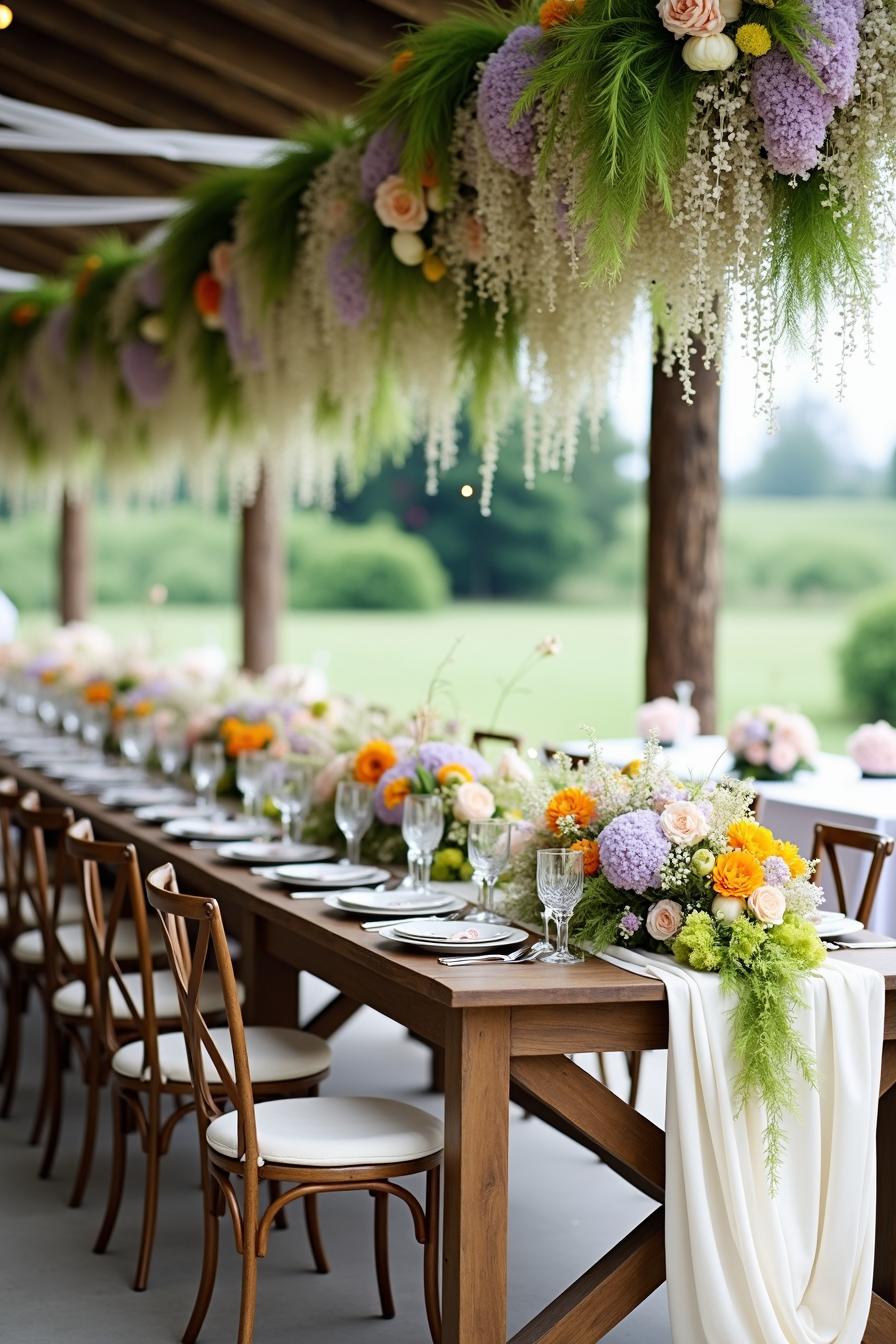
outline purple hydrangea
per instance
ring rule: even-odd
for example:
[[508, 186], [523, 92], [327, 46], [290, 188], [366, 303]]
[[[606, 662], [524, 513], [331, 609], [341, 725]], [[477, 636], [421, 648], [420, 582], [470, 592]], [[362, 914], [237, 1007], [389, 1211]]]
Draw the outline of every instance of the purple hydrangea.
[[650, 809], [640, 809], [616, 816], [599, 835], [601, 865], [604, 875], [611, 884], [621, 890], [642, 894], [658, 886], [661, 870], [670, 850], [670, 842], [663, 833], [659, 816]]
[[367, 279], [367, 268], [357, 253], [357, 242], [352, 236], [338, 239], [331, 247], [327, 259], [327, 278], [330, 292], [337, 315], [345, 325], [355, 327], [365, 320], [369, 313], [370, 301]]
[[364, 150], [360, 162], [361, 192], [363, 199], [369, 203], [373, 201], [378, 186], [388, 177], [399, 172], [401, 157], [405, 142], [404, 137], [395, 126], [390, 125], [373, 133]]
[[122, 345], [119, 356], [119, 367], [122, 379], [133, 401], [142, 409], [151, 409], [162, 403], [169, 389], [172, 373], [172, 366], [157, 346], [138, 338], [126, 342]]
[[812, 15], [826, 40], [813, 39], [806, 56], [824, 84], [823, 89], [778, 45], [754, 63], [750, 97], [764, 125], [764, 145], [774, 170], [783, 174], [803, 174], [815, 167], [835, 110], [846, 105], [853, 95], [859, 47], [859, 27], [864, 11], [863, 0], [812, 0]]
[[164, 294], [161, 268], [158, 262], [152, 261], [141, 267], [136, 278], [136, 292], [139, 299], [147, 308], [157, 310], [162, 308], [164, 300]]
[[763, 863], [763, 874], [765, 882], [769, 885], [782, 888], [789, 880], [791, 875], [787, 862], [782, 858], [775, 855], [766, 859]]
[[477, 780], [492, 773], [491, 768], [483, 756], [474, 749], [461, 744], [446, 742], [428, 742], [419, 749], [418, 756], [419, 764], [434, 776], [443, 765], [458, 764], [469, 770]]
[[526, 25], [513, 30], [504, 43], [487, 60], [481, 78], [477, 100], [477, 118], [491, 156], [500, 164], [521, 177], [533, 176], [535, 162], [536, 138], [533, 112], [529, 110], [517, 118], [513, 115], [520, 98], [526, 90], [532, 73], [541, 60], [543, 48], [543, 33], [538, 25]]
[[220, 313], [222, 326], [231, 360], [236, 367], [256, 372], [263, 368], [263, 360], [257, 336], [247, 330], [243, 319], [238, 282], [232, 276], [230, 280], [223, 288]]

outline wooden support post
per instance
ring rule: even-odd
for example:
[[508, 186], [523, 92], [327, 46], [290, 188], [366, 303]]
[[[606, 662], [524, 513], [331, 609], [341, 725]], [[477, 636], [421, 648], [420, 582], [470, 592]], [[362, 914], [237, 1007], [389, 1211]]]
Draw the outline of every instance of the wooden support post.
[[277, 661], [278, 628], [281, 600], [283, 569], [279, 506], [268, 472], [262, 467], [254, 502], [242, 509], [241, 595], [243, 622], [243, 666], [248, 671], [261, 674]]
[[65, 492], [61, 506], [58, 557], [58, 607], [61, 623], [88, 618], [90, 602], [89, 514], [87, 501], [83, 499], [76, 500]]
[[647, 587], [646, 697], [672, 694], [675, 680], [691, 680], [695, 686], [694, 702], [700, 714], [702, 731], [711, 733], [715, 727], [715, 640], [720, 588], [719, 526], [721, 488], [719, 462], [720, 391], [715, 370], [704, 368], [699, 345], [694, 359], [693, 404], [684, 403], [677, 370], [669, 378], [654, 364], [651, 414]]

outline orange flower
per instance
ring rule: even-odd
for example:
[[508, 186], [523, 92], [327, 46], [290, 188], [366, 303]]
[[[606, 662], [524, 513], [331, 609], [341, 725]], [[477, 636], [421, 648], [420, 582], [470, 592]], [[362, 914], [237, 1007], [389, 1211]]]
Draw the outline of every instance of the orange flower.
[[582, 839], [573, 843], [571, 850], [581, 850], [583, 854], [583, 864], [585, 877], [596, 875], [600, 868], [600, 849], [597, 840]]
[[270, 724], [264, 721], [254, 723], [242, 720], [235, 716], [230, 716], [222, 722], [219, 732], [224, 741], [226, 755], [234, 757], [249, 751], [262, 750], [270, 744], [274, 737], [274, 731]]
[[713, 888], [719, 895], [744, 899], [764, 883], [763, 867], [756, 857], [743, 849], [736, 849], [718, 856], [712, 875]]
[[429, 151], [425, 157], [423, 168], [420, 175], [420, 184], [425, 189], [439, 186], [440, 182], [439, 175], [436, 166], [435, 156]]
[[548, 802], [545, 812], [546, 819], [550, 829], [557, 833], [560, 829], [560, 820], [566, 817], [571, 817], [579, 828], [584, 828], [592, 821], [596, 807], [596, 803], [593, 797], [580, 788], [570, 787], [558, 791]]
[[86, 703], [93, 705], [109, 704], [113, 698], [114, 690], [112, 684], [106, 681], [95, 681], [85, 685], [83, 696]]
[[564, 23], [576, 14], [581, 14], [584, 9], [585, 0], [545, 0], [539, 10], [539, 23], [543, 31], [547, 32], [552, 28]]
[[475, 777], [468, 768], [458, 763], [447, 763], [439, 768], [436, 775], [437, 780], [440, 784], [473, 782]]
[[14, 306], [10, 311], [10, 319], [13, 325], [21, 327], [30, 325], [40, 314], [39, 305], [31, 301], [23, 301]]
[[777, 841], [774, 850], [774, 854], [786, 862], [793, 878], [801, 877], [808, 871], [808, 864], [800, 853], [798, 848], [793, 842], [785, 841]]
[[761, 862], [774, 854], [776, 842], [772, 832], [767, 828], [752, 820], [744, 820], [733, 823], [728, 829], [727, 836], [729, 844], [735, 849], [741, 849], [751, 854]]
[[426, 280], [434, 284], [440, 282], [447, 273], [447, 266], [441, 257], [431, 251], [425, 254], [421, 269], [423, 275]]
[[58, 679], [59, 673], [58, 669], [47, 669], [40, 673], [39, 679], [42, 685], [51, 685]]
[[75, 287], [75, 294], [78, 299], [83, 298], [87, 291], [94, 275], [103, 265], [102, 257], [96, 254], [92, 254], [84, 259]]
[[383, 801], [387, 809], [393, 809], [400, 805], [411, 792], [411, 781], [406, 777], [402, 776], [388, 783], [383, 790]]
[[195, 279], [193, 287], [193, 298], [196, 309], [202, 317], [214, 317], [219, 314], [221, 303], [221, 285], [211, 272], [203, 272]]
[[143, 699], [131, 706], [129, 712], [137, 717], [145, 717], [151, 714], [154, 710], [155, 706], [153, 701], [148, 699]]
[[391, 743], [384, 740], [376, 739], [370, 741], [360, 749], [355, 759], [354, 776], [357, 781], [370, 785], [376, 784], [385, 772], [397, 763], [397, 754]]
[[391, 68], [392, 74], [396, 76], [400, 74], [409, 66], [413, 59], [415, 53], [410, 49], [403, 49], [394, 56], [391, 63]]

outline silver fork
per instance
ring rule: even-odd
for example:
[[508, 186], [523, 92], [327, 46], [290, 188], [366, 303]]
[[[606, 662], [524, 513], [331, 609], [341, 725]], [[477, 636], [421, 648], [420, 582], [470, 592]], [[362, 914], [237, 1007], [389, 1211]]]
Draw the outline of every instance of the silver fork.
[[540, 960], [542, 952], [523, 948], [509, 954], [480, 954], [472, 956], [451, 956], [438, 958], [440, 964], [450, 967], [486, 963], [508, 963], [523, 964]]

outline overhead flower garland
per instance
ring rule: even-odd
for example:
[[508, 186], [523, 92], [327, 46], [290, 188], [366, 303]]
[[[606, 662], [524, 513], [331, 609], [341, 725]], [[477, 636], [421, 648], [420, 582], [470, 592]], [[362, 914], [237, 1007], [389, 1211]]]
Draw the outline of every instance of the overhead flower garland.
[[277, 160], [261, 168], [212, 173], [198, 183], [155, 256], [110, 241], [82, 260], [67, 281], [6, 298], [0, 310], [0, 412], [8, 488], [24, 497], [39, 482], [63, 486], [100, 470], [111, 488], [167, 490], [183, 471], [209, 479], [223, 468], [239, 483], [263, 460], [273, 462], [304, 503], [330, 504], [339, 477], [351, 488], [417, 437], [425, 442], [429, 489], [454, 460], [457, 418], [466, 405], [482, 455], [482, 508], [488, 513], [502, 434], [521, 415], [527, 475], [572, 467], [582, 422], [599, 420], [609, 375], [639, 308], [651, 305], [661, 360], [690, 397], [693, 359], [720, 369], [729, 314], [742, 311], [745, 352], [755, 361], [757, 406], [771, 405], [778, 344], [809, 316], [817, 348], [825, 321], [836, 316], [845, 361], [859, 339], [893, 235], [888, 176], [896, 148], [896, 0], [546, 0], [511, 13], [493, 6], [453, 16], [403, 38], [354, 122], [302, 126]]

